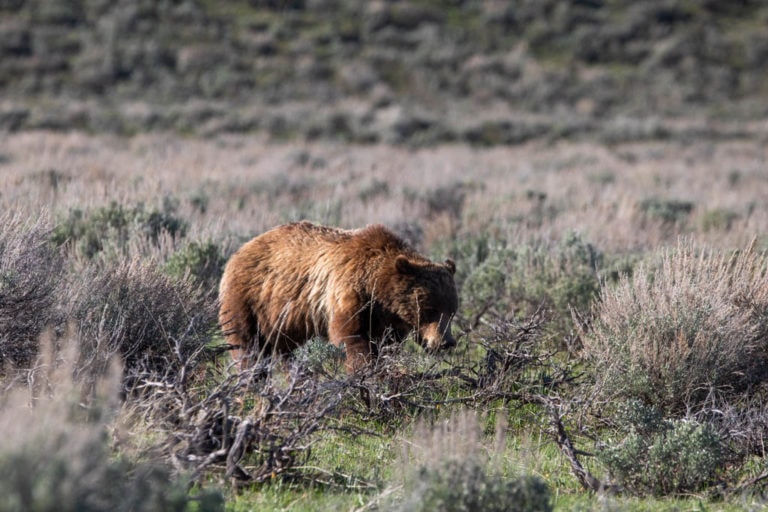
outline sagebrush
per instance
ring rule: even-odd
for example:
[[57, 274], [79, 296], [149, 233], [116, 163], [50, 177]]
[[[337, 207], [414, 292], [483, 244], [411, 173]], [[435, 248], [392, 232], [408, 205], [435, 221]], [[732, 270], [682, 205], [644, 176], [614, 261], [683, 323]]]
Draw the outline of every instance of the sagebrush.
[[0, 397], [0, 510], [10, 512], [24, 510], [45, 512], [116, 511], [223, 511], [223, 496], [218, 491], [208, 490], [193, 497], [188, 494], [188, 481], [178, 475], [162, 461], [150, 458], [135, 459], [114, 452], [110, 434], [114, 420], [120, 408], [118, 394], [121, 387], [120, 364], [113, 361], [105, 375], [98, 379], [94, 386], [85, 387], [73, 378], [76, 361], [75, 339], [68, 339], [64, 351], [56, 351], [49, 343], [35, 370], [29, 371], [25, 380], [4, 388]]
[[20, 216], [6, 213], [0, 216], [0, 368], [9, 365], [21, 368], [30, 368], [38, 353], [38, 336], [48, 327], [58, 322], [60, 317], [55, 297], [64, 263], [63, 255], [50, 243], [51, 227], [43, 217], [33, 221], [26, 221]]
[[624, 403], [619, 412], [617, 433], [603, 440], [598, 452], [598, 458], [607, 468], [615, 484], [631, 493], [661, 495], [699, 492], [715, 482], [723, 472], [729, 457], [726, 443], [713, 425], [690, 418], [678, 419], [667, 419], [656, 409], [634, 401]]
[[216, 324], [216, 305], [209, 292], [188, 277], [178, 279], [164, 274], [155, 262], [135, 258], [114, 262], [110, 261], [93, 263], [84, 269], [66, 289], [67, 315], [81, 340], [78, 372], [92, 376], [101, 374], [112, 357], [117, 356], [123, 361], [128, 379], [137, 374], [149, 373], [160, 378], [171, 376], [185, 368], [188, 361], [202, 362], [202, 358], [191, 358], [202, 352], [211, 341]]
[[605, 399], [618, 396], [638, 399], [671, 414], [684, 414], [688, 409], [699, 407], [712, 395], [723, 396], [736, 395], [766, 381], [768, 356], [768, 259], [753, 246], [733, 253], [709, 250], [691, 243], [681, 243], [677, 248], [662, 251], [656, 263], [640, 265], [631, 276], [625, 276], [614, 286], [605, 286], [595, 308], [592, 328], [582, 333], [585, 353], [596, 366], [599, 395]]

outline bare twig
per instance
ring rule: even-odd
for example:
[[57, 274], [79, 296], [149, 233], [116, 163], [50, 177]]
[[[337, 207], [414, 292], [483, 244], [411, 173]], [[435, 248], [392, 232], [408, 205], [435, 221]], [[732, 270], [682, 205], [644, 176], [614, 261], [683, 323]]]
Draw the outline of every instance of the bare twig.
[[596, 492], [604, 490], [604, 485], [586, 469], [583, 467], [578, 458], [578, 450], [576, 450], [564, 426], [560, 412], [553, 400], [548, 397], [540, 396], [539, 398], [548, 411], [550, 416], [550, 424], [552, 428], [551, 432], [561, 452], [568, 460], [571, 466], [572, 472], [584, 489]]

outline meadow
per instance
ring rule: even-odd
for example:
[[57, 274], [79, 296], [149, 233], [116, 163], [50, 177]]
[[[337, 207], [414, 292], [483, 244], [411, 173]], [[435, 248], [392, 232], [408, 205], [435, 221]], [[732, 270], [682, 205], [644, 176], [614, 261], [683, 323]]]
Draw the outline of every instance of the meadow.
[[[734, 137], [649, 137], [615, 141], [541, 138], [513, 146], [347, 144], [328, 142], [280, 142], [258, 135], [217, 134], [206, 138], [165, 134], [121, 136], [35, 131], [6, 134], [0, 141], [0, 459], [0, 510], [649, 510], [756, 510], [765, 507], [768, 358], [768, 179], [763, 128]], [[225, 260], [241, 243], [277, 224], [302, 219], [348, 228], [382, 222], [433, 259], [455, 258], [461, 303], [453, 328], [460, 345], [450, 353], [426, 354], [411, 341], [387, 349], [372, 368], [347, 376], [339, 352], [314, 339], [287, 361], [263, 361], [241, 374], [230, 365], [216, 322], [216, 291]]]

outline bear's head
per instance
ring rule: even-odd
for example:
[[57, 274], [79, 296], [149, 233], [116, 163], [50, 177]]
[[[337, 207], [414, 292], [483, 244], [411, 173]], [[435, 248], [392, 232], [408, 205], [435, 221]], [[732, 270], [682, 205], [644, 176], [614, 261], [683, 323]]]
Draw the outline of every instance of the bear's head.
[[400, 291], [395, 296], [397, 302], [393, 308], [402, 321], [415, 330], [417, 341], [430, 351], [455, 346], [456, 342], [451, 332], [451, 322], [458, 308], [458, 295], [454, 279], [455, 263], [449, 259], [442, 264], [433, 263], [427, 260], [410, 258], [400, 254], [395, 260], [396, 280]]

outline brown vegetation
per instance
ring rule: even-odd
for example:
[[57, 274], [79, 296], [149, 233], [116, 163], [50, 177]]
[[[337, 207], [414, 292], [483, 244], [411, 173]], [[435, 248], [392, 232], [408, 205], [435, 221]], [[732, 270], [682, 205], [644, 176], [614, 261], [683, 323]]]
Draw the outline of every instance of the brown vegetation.
[[[429, 250], [447, 239], [468, 233], [505, 234], [519, 241], [538, 238], [559, 240], [573, 230], [608, 254], [626, 254], [675, 243], [679, 235], [694, 234], [701, 243], [720, 248], [745, 247], [755, 235], [758, 248], [763, 247], [762, 226], [768, 224], [764, 198], [768, 196], [768, 184], [761, 174], [767, 151], [758, 141], [682, 143], [673, 142], [631, 143], [603, 146], [586, 143], [558, 143], [533, 142], [520, 146], [480, 150], [462, 146], [447, 146], [415, 151], [387, 146], [344, 147], [330, 144], [266, 145], [248, 137], [221, 137], [209, 140], [187, 140], [169, 136], [138, 136], [130, 139], [94, 138], [79, 134], [26, 133], [7, 136], [0, 141], [2, 207], [33, 216], [47, 210], [63, 215], [75, 209], [87, 212], [115, 201], [128, 207], [142, 203], [148, 208], [161, 208], [165, 198], [177, 204], [176, 215], [189, 220], [191, 240], [212, 238], [232, 246], [285, 221], [307, 219], [351, 228], [378, 222], [406, 231], [417, 223], [421, 248]], [[172, 244], [161, 243], [152, 253], [169, 253]], [[674, 201], [690, 203], [690, 210], [674, 210]], [[375, 180], [386, 180], [390, 187], [377, 185]], [[456, 193], [436, 192], [453, 187]]]

